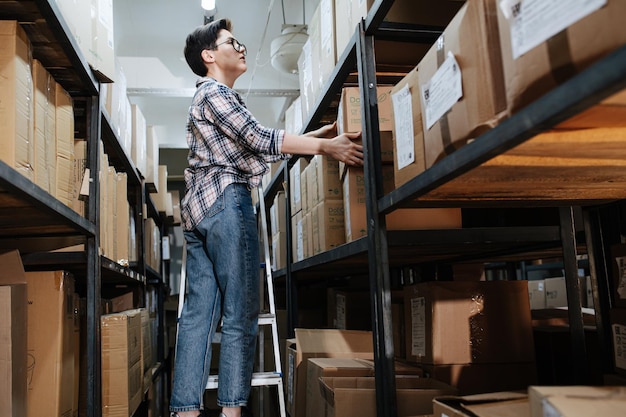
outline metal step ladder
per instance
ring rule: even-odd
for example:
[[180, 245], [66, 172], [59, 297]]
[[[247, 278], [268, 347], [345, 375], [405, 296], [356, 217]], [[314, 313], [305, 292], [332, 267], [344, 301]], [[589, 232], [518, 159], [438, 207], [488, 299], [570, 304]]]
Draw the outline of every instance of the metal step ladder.
[[[275, 386], [278, 393], [278, 398], [280, 417], [286, 417], [283, 380], [279, 347], [278, 330], [275, 306], [273, 281], [268, 234], [268, 226], [263, 190], [260, 185], [258, 189], [259, 201], [259, 217], [261, 238], [263, 242], [264, 261], [259, 265], [265, 272], [265, 283], [267, 294], [269, 312], [260, 313], [258, 321], [259, 329], [257, 354], [259, 359], [258, 364], [258, 370], [252, 374], [251, 387]], [[264, 357], [264, 326], [271, 326], [272, 344], [274, 363], [273, 370], [265, 370]], [[184, 299], [186, 292], [186, 246], [183, 242], [182, 264], [179, 288], [178, 313], [177, 318], [180, 319], [184, 303]], [[218, 389], [218, 375], [209, 375], [206, 387], [207, 390]], [[216, 332], [212, 343], [220, 343], [222, 333]], [[261, 303], [264, 303], [263, 291], [265, 286], [261, 286]]]

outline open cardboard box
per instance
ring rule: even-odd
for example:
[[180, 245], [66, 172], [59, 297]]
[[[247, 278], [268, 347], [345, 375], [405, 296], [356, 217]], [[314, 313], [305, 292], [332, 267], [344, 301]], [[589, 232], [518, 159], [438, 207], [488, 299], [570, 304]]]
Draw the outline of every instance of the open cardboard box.
[[368, 331], [357, 331], [330, 329], [295, 329], [295, 344], [287, 344], [286, 388], [287, 396], [287, 410], [291, 416], [306, 416], [307, 365], [309, 358], [326, 358], [330, 357], [341, 358], [350, 358], [373, 359], [373, 340], [372, 333]]
[[[326, 404], [326, 410], [324, 415], [328, 417], [376, 417], [376, 393], [374, 377], [321, 377], [320, 382]], [[416, 376], [396, 376], [396, 388], [398, 416], [402, 417], [409, 416], [418, 416], [432, 414], [433, 410], [433, 399], [436, 397], [456, 394], [456, 389], [442, 382], [433, 379]]]

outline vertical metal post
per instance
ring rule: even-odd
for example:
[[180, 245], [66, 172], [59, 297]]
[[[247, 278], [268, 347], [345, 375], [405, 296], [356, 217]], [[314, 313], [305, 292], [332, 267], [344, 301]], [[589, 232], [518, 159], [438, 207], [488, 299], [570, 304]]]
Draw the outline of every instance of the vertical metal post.
[[578, 265], [576, 253], [576, 238], [573, 211], [572, 207], [559, 207], [561, 241], [563, 250], [563, 256], [567, 297], [572, 361], [576, 365], [571, 368], [573, 383], [582, 384], [587, 383], [589, 374], [588, 367], [584, 326], [582, 312], [580, 292], [580, 287], [578, 275]]
[[364, 148], [364, 169], [366, 200], [367, 237], [368, 241], [370, 293], [371, 302], [376, 384], [376, 398], [377, 416], [397, 417], [397, 407], [391, 310], [391, 292], [385, 217], [378, 209], [378, 199], [383, 195], [380, 153], [380, 138], [376, 86], [377, 88], [373, 37], [365, 34], [364, 20], [358, 26], [359, 33], [356, 46], [361, 102], [362, 135]]
[[86, 327], [87, 385], [86, 389], [87, 417], [100, 417], [102, 412], [101, 399], [101, 337], [100, 324], [101, 312], [100, 308], [101, 302], [101, 266], [99, 253], [100, 213], [99, 201], [100, 187], [99, 180], [100, 160], [99, 156], [101, 125], [100, 101], [98, 97], [91, 97], [87, 102], [87, 108], [91, 110], [87, 114], [88, 148], [88, 164], [90, 175], [88, 209], [87, 216], [89, 221], [95, 225], [95, 235], [87, 239], [86, 246], [86, 257], [87, 261], [86, 280]]
[[284, 163], [283, 182], [285, 191], [286, 201], [285, 207], [286, 215], [286, 296], [287, 318], [287, 337], [291, 338], [295, 337], [295, 329], [298, 325], [297, 287], [292, 275], [291, 266], [293, 259], [292, 232], [291, 219], [291, 207], [290, 202], [292, 197], [290, 187], [289, 162]]
[[611, 331], [609, 313], [612, 306], [611, 301], [611, 287], [610, 282], [612, 277], [610, 261], [610, 245], [620, 241], [620, 233], [614, 225], [618, 223], [615, 217], [608, 220], [608, 224], [612, 226], [608, 228], [603, 227], [605, 216], [603, 216], [605, 210], [599, 209], [584, 209], [583, 213], [586, 242], [590, 271], [590, 277], [592, 288], [595, 316], [596, 327], [600, 352], [600, 361], [603, 373], [610, 373], [613, 369], [613, 363]]

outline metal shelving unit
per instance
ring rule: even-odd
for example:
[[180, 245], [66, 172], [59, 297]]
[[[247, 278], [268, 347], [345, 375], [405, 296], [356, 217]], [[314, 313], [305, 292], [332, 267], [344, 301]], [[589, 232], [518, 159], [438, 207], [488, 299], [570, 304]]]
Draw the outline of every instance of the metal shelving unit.
[[[581, 366], [572, 377], [583, 384], [587, 373], [584, 365], [586, 353], [577, 277], [577, 250], [589, 253], [589, 266], [593, 280], [597, 327], [606, 368], [610, 369], [610, 330], [608, 316], [611, 267], [607, 256], [609, 244], [619, 242], [619, 232], [610, 227], [620, 217], [611, 204], [626, 198], [626, 171], [616, 160], [625, 158], [626, 142], [621, 145], [622, 152], [600, 155], [593, 140], [574, 146], [563, 135], [557, 143], [548, 143], [541, 134], [626, 88], [626, 47], [617, 50], [473, 141], [445, 158], [410, 181], [388, 194], [383, 193], [378, 146], [379, 138], [376, 87], [377, 83], [377, 63], [374, 52], [377, 39], [405, 42], [432, 43], [441, 34], [442, 28], [389, 23], [384, 20], [394, 0], [377, 0], [353, 36], [304, 125], [303, 131], [310, 131], [328, 118], [329, 108], [344, 83], [356, 70], [361, 96], [365, 166], [368, 232], [366, 237], [296, 263], [292, 262], [290, 210], [287, 203], [287, 266], [275, 273], [286, 285], [289, 337], [297, 325], [297, 284], [325, 272], [369, 273], [375, 360], [377, 416], [396, 416], [394, 357], [391, 342], [390, 269], [410, 259], [413, 264], [424, 261], [449, 262], [468, 260], [501, 261], [561, 257], [563, 261], [567, 285], [572, 357]], [[396, 232], [386, 230], [385, 215], [402, 207], [559, 207], [559, 224], [553, 226], [513, 228], [502, 227]], [[521, 154], [554, 156], [563, 160], [589, 154], [596, 158], [593, 164], [577, 166], [578, 174], [566, 166], [559, 166], [547, 173], [538, 173], [534, 166], [510, 167], [507, 159]], [[283, 184], [289, 201], [289, 171], [297, 157], [285, 162], [266, 188], [265, 198], [271, 200]], [[584, 242], [574, 229], [573, 206], [583, 208], [585, 228]], [[511, 182], [517, 176], [524, 181]]]
[[[0, 249], [18, 249], [27, 270], [58, 268], [67, 270], [75, 274], [78, 289], [86, 298], [86, 381], [85, 391], [87, 417], [99, 417], [102, 413], [101, 388], [101, 345], [100, 326], [102, 289], [121, 285], [141, 289], [155, 281], [161, 272], [146, 268], [143, 253], [143, 207], [147, 205], [148, 215], [161, 224], [161, 218], [150, 199], [146, 198], [145, 185], [129, 156], [125, 153], [113, 131], [108, 117], [101, 107], [99, 97], [100, 85], [71, 35], [70, 31], [53, 0], [30, 0], [16, 1], [0, 0], [0, 19], [17, 20], [31, 41], [33, 57], [39, 60], [61, 86], [71, 94], [75, 104], [76, 127], [87, 140], [87, 159], [90, 170], [89, 199], [84, 217], [63, 204], [5, 163], [0, 160]], [[128, 173], [129, 202], [135, 210], [139, 257], [136, 263], [123, 266], [99, 254], [99, 190], [97, 176], [99, 169], [98, 147], [101, 140], [115, 170]], [[158, 337], [161, 349], [157, 353], [157, 361], [163, 364], [163, 316], [161, 313]], [[50, 252], [57, 249], [82, 244], [84, 249], [70, 252]], [[163, 311], [162, 294], [158, 308]], [[161, 365], [156, 372], [164, 372], [165, 368]]]

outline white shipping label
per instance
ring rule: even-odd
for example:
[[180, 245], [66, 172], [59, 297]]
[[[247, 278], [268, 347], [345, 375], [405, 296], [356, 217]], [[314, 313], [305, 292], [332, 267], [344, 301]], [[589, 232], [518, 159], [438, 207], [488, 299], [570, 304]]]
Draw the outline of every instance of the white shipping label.
[[414, 133], [413, 128], [411, 92], [407, 84], [404, 87], [392, 95], [392, 102], [394, 115], [396, 148], [395, 150], [397, 158], [398, 170], [402, 169], [415, 161], [414, 148]]
[[510, 23], [513, 58], [516, 59], [581, 19], [596, 11], [607, 3], [607, 0], [500, 0], [501, 11]]
[[297, 261], [300, 261], [304, 259], [304, 250], [303, 221], [301, 220], [299, 221], [298, 221], [296, 226], [297, 242]]
[[614, 358], [615, 366], [621, 369], [626, 370], [626, 325], [614, 324], [612, 326], [613, 339], [614, 351]]
[[295, 171], [294, 172], [294, 192], [293, 199], [295, 203], [296, 204], [300, 202], [301, 198], [301, 175], [300, 168], [299, 164], [298, 164], [294, 166]]
[[332, 13], [332, 9], [333, 5], [331, 0], [321, 0], [320, 9], [321, 13], [320, 20], [321, 44], [324, 55], [329, 55], [332, 50], [333, 33], [334, 29], [334, 21]]
[[424, 357], [426, 353], [425, 350], [426, 334], [425, 297], [418, 297], [410, 300], [411, 304], [411, 321], [412, 325], [411, 332], [411, 355], [413, 356]]
[[425, 114], [427, 129], [430, 129], [440, 118], [444, 116], [463, 95], [462, 88], [462, 78], [460, 68], [453, 54], [449, 51], [446, 59], [433, 76], [426, 84], [421, 85], [421, 98]]

